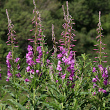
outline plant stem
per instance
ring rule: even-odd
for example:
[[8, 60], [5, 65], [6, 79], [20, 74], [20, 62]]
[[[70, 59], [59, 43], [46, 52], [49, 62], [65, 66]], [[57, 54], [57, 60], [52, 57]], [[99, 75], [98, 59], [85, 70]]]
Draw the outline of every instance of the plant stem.
[[101, 23], [100, 18], [101, 12], [99, 10], [99, 26], [100, 32], [99, 30], [100, 36], [100, 48], [99, 46], [100, 50], [100, 54], [99, 56], [100, 66], [101, 64], [101, 57], [102, 59], [101, 53], [101, 49], [102, 47], [101, 42], [102, 44], [101, 39]]
[[14, 55], [13, 54], [14, 54], [14, 50], [13, 39], [12, 32], [12, 28], [11, 30], [11, 42], [12, 52], [12, 59], [14, 59]]
[[33, 110], [35, 109], [35, 89], [33, 87], [33, 107], [34, 105]]
[[66, 27], [64, 36], [65, 40], [65, 49], [66, 47], [66, 39], [67, 27], [67, 20], [66, 23]]
[[37, 28], [38, 30], [37, 25], [37, 12], [36, 14], [36, 25], [35, 34], [35, 38], [34, 42], [35, 44], [34, 55], [36, 55], [36, 49], [37, 43], [36, 45], [37, 37]]

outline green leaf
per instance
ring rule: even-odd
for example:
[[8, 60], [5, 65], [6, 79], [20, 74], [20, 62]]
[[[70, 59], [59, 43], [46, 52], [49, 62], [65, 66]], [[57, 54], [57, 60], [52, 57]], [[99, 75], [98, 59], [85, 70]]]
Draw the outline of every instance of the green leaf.
[[52, 91], [56, 91], [59, 96], [61, 94], [60, 91], [59, 92], [55, 85], [49, 85], [51, 84], [47, 85], [52, 89], [54, 90]]
[[16, 103], [18, 102], [11, 100], [13, 99], [7, 99], [10, 101], [15, 105], [17, 105], [19, 109], [24, 110], [28, 110], [26, 108], [19, 103]]
[[12, 110], [14, 109], [10, 106], [9, 105], [8, 109]]
[[91, 92], [80, 92], [81, 95], [91, 94]]
[[13, 83], [18, 87], [19, 87], [25, 91], [27, 92], [30, 91], [19, 84], [17, 83]]
[[48, 102], [50, 103], [46, 102], [48, 103], [44, 102], [43, 101], [44, 106], [45, 104], [47, 108], [51, 108], [51, 110], [58, 109], [56, 110], [61, 110], [61, 106], [60, 105], [55, 103], [56, 102]]
[[2, 88], [5, 92], [9, 93], [11, 97], [13, 97], [15, 100], [15, 95], [10, 91], [6, 89]]
[[88, 62], [85, 66], [84, 68], [85, 68], [92, 62]]

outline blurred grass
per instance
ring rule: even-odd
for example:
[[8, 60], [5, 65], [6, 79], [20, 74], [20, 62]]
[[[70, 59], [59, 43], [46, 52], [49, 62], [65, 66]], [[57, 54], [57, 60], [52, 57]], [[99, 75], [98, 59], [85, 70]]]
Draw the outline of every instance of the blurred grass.
[[2, 79], [0, 81], [0, 85], [6, 85], [10, 83], [8, 82], [6, 82], [7, 69], [6, 64], [2, 63], [3, 64], [0, 64], [1, 69], [1, 73], [0, 71], [2, 78], [1, 76]]

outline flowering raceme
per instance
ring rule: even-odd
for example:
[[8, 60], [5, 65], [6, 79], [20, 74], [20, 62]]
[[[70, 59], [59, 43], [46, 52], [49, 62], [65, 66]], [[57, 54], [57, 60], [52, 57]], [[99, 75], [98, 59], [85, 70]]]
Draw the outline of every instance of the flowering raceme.
[[[34, 69], [32, 69], [33, 67], [33, 65], [37, 64], [33, 61], [34, 53], [33, 55], [33, 50], [32, 46], [28, 45], [27, 49], [28, 51], [28, 53], [26, 53], [26, 63], [28, 63], [28, 66], [26, 67], [26, 71], [31, 73], [30, 74], [30, 75], [34, 74]], [[29, 82], [27, 80], [26, 78], [26, 82]], [[31, 77], [32, 79], [32, 76]]]
[[[103, 52], [105, 48], [104, 46], [103, 48], [103, 44], [105, 46], [107, 44], [102, 43], [102, 37], [105, 37], [103, 36], [101, 31], [103, 30], [101, 26], [101, 11], [99, 11], [99, 23], [98, 24], [99, 28], [97, 30], [99, 34], [96, 38], [98, 43], [99, 44], [94, 45], [95, 47], [98, 46], [98, 48], [96, 49], [92, 49], [98, 51], [95, 53], [98, 53], [98, 57], [94, 57], [96, 58], [100, 61], [92, 61], [95, 62], [99, 62], [101, 66], [102, 62], [106, 63], [108, 61], [103, 61], [103, 56], [104, 58], [108, 56], [106, 56], [107, 53]], [[102, 55], [103, 53], [104, 55]]]
[[[105, 69], [102, 65], [98, 65], [99, 69], [99, 73], [98, 74], [98, 70], [95, 69], [97, 68], [93, 67], [93, 71], [91, 71], [95, 73], [97, 71], [97, 73], [96, 77], [92, 79], [93, 84], [94, 82], [93, 86], [94, 84], [93, 88], [98, 88], [98, 92], [101, 92], [106, 93], [106, 90], [102, 88], [108, 85], [108, 71], [106, 67]], [[103, 86], [101, 89], [100, 84], [102, 80], [103, 82]], [[101, 74], [101, 78], [100, 76]], [[95, 70], [95, 71], [94, 72], [94, 70]], [[102, 86], [102, 85], [101, 84], [101, 86]]]
[[[7, 71], [7, 77], [6, 81], [9, 81], [9, 78], [13, 77], [12, 76], [13, 68], [12, 70], [10, 60], [13, 61], [12, 56], [12, 52], [9, 52], [7, 56], [6, 57]], [[19, 57], [15, 59], [14, 58], [14, 63], [15, 63], [19, 63], [17, 62], [21, 59]], [[18, 71], [20, 69], [20, 65], [18, 64], [17, 65], [16, 69], [17, 67]], [[18, 77], [21, 77], [20, 73], [19, 73], [15, 75]]]
[[28, 45], [28, 49], [27, 47], [28, 53], [26, 55], [26, 63], [28, 63], [28, 65], [32, 66], [36, 64], [34, 62], [33, 59], [34, 54], [33, 56], [32, 46]]
[[[73, 55], [73, 51], [70, 51], [69, 56], [68, 53], [68, 49], [67, 51], [64, 47], [63, 49], [63, 46], [59, 46], [60, 48], [60, 52], [57, 56], [58, 60], [57, 69], [59, 72], [59, 77], [60, 75], [61, 79], [65, 79], [67, 76], [67, 81], [69, 78], [69, 82], [68, 80], [67, 85], [72, 84], [71, 88], [74, 88], [75, 84], [73, 84], [74, 74], [75, 70], [74, 69], [75, 61], [73, 57], [74, 53]], [[69, 71], [68, 75], [67, 73], [63, 74], [62, 71], [63, 69], [62, 70], [63, 67], [61, 66], [65, 65], [64, 69], [65, 68], [68, 73]]]
[[10, 73], [11, 69], [11, 66], [10, 59], [12, 59], [12, 55], [11, 52], [9, 52], [6, 58], [7, 70], [7, 77], [6, 81], [9, 81], [9, 79], [12, 75], [12, 73]]

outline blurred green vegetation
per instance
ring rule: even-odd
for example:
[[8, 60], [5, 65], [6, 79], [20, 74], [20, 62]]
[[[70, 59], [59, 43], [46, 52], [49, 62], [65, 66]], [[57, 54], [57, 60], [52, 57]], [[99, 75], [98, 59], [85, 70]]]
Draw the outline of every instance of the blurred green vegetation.
[[[75, 39], [77, 39], [77, 42], [72, 42], [76, 45], [73, 49], [77, 51], [76, 55], [78, 56], [82, 54], [83, 53], [89, 54], [91, 59], [93, 59], [96, 54], [93, 50], [94, 46], [97, 42], [96, 43], [97, 30], [96, 32], [98, 21], [98, 14], [100, 10], [101, 12], [101, 19], [103, 31], [103, 36], [104, 34], [103, 42], [108, 45], [106, 45], [106, 50], [104, 50], [108, 53], [108, 57], [105, 59], [107, 60], [109, 65], [110, 65], [109, 58], [110, 60], [110, 44], [109, 40], [110, 36], [110, 0], [68, 0], [69, 2], [69, 11], [71, 16], [73, 17], [75, 24], [73, 27], [76, 31], [74, 32], [76, 35]], [[8, 35], [7, 37], [8, 29], [8, 21], [6, 13], [6, 9], [8, 10], [9, 16], [12, 21], [14, 25], [14, 29], [16, 32], [16, 38], [18, 42], [19, 48], [17, 49], [17, 53], [21, 55], [21, 57], [25, 56], [26, 50], [28, 43], [30, 43], [26, 40], [30, 38], [34, 35], [34, 33], [29, 31], [33, 28], [32, 21], [34, 15], [32, 14], [34, 8], [33, 1], [34, 0], [0, 0], [0, 59], [1, 65], [6, 63], [5, 62], [6, 56], [8, 51], [10, 50], [6, 47], [8, 47], [5, 42], [7, 41]], [[64, 23], [63, 16], [63, 11], [62, 6], [63, 4], [66, 10], [66, 0], [35, 0], [37, 7], [37, 8], [41, 14], [43, 29], [44, 27], [44, 34], [46, 37], [49, 48], [52, 48], [51, 33], [52, 35], [51, 29], [53, 23], [55, 27], [55, 32], [56, 40], [60, 39], [61, 37], [61, 32], [64, 31], [62, 25]]]

